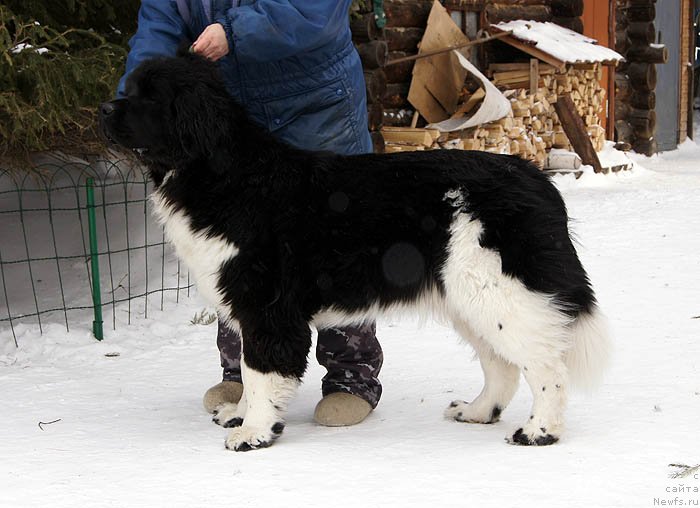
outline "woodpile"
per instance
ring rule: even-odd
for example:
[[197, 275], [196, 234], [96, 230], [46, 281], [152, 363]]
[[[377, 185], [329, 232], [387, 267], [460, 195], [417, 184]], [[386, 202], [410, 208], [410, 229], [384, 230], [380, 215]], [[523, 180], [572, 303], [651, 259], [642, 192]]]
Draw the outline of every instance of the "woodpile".
[[[523, 63], [491, 64], [486, 74], [511, 102], [512, 110], [508, 116], [497, 121], [461, 131], [440, 134], [437, 130], [400, 127], [386, 127], [382, 130], [388, 152], [442, 148], [476, 150], [518, 155], [543, 165], [550, 148], [571, 149], [571, 145], [553, 106], [561, 96], [567, 95], [571, 97], [577, 113], [581, 116], [591, 142], [596, 151], [602, 150], [605, 140], [605, 130], [601, 125], [599, 114], [603, 111], [606, 98], [604, 89], [599, 85], [603, 67], [599, 64], [581, 65], [568, 65], [562, 72], [552, 66], [538, 62], [536, 75], [532, 77], [533, 62]], [[484, 94], [483, 89], [478, 88], [474, 93], [465, 93], [458, 110], [467, 115], [477, 107]]]
[[[458, 132], [440, 133], [432, 129], [416, 129], [414, 111], [407, 98], [414, 62], [409, 61], [387, 66], [383, 64], [417, 53], [433, 0], [383, 0], [387, 24], [382, 30], [373, 25], [372, 13], [363, 13], [353, 21], [353, 39], [362, 57], [367, 88], [370, 127], [377, 151], [383, 149], [389, 152], [442, 148], [479, 150], [518, 155], [543, 163], [548, 150], [555, 148], [572, 149], [554, 108], [554, 104], [562, 93], [570, 96], [596, 150], [602, 149], [606, 135], [599, 118], [606, 103], [605, 91], [598, 82], [602, 71], [601, 65], [567, 66], [563, 71], [540, 61], [532, 69], [532, 62], [499, 63], [482, 70], [511, 101], [512, 113], [499, 121]], [[480, 6], [482, 20], [491, 23], [520, 19], [552, 21], [578, 32], [582, 31], [583, 0], [467, 0], [466, 4]], [[653, 98], [628, 87], [633, 111], [627, 115], [629, 132], [642, 132], [654, 124], [655, 118], [645, 118], [644, 108]], [[484, 90], [478, 89], [464, 95], [460, 107], [464, 115], [479, 106], [479, 95]], [[649, 16], [643, 0], [630, 0], [635, 6], [635, 22], [645, 22], [644, 16]], [[442, 3], [448, 8], [461, 8], [466, 0], [446, 0]], [[655, 75], [645, 75], [646, 68], [635, 69], [649, 85], [654, 84]], [[657, 50], [651, 58], [662, 58]]]

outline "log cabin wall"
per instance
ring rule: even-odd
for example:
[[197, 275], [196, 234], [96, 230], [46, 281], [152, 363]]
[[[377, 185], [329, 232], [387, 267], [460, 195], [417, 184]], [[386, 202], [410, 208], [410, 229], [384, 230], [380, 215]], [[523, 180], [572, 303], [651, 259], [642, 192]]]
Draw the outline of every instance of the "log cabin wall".
[[[616, 100], [616, 113], [620, 115], [616, 120], [616, 134], [618, 140], [630, 143], [636, 151], [650, 155], [659, 151], [654, 136], [656, 132], [656, 100], [657, 64], [666, 64], [669, 56], [666, 48], [654, 46], [656, 33], [654, 22], [656, 18], [656, 0], [617, 0], [616, 31], [616, 50], [625, 56], [628, 62], [620, 66], [616, 75], [616, 82], [618, 93]], [[681, 14], [680, 74], [678, 142], [684, 141], [692, 129], [692, 69], [687, 63], [692, 62], [693, 34], [693, 6], [691, 0], [678, 0]]]
[[[656, 40], [656, 29], [654, 23], [656, 16], [656, 0], [617, 0], [616, 27], [616, 50], [627, 58], [627, 62], [617, 68], [616, 79], [617, 96], [615, 105], [616, 119], [615, 128], [617, 139], [631, 144], [635, 151], [649, 155], [658, 152], [658, 147], [655, 139], [656, 129], [656, 104], [657, 64], [666, 64], [669, 58], [668, 49], [654, 44]], [[692, 6], [690, 0], [678, 0], [681, 11], [680, 74], [678, 142], [685, 140], [692, 125], [689, 121], [692, 85], [692, 72], [687, 63], [691, 62]]]

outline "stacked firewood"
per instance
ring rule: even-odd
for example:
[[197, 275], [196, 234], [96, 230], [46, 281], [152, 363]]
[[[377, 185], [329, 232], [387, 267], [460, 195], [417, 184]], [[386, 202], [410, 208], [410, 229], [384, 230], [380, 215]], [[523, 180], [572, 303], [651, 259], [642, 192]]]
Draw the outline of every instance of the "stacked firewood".
[[[434, 129], [411, 129], [400, 127], [386, 127], [382, 130], [386, 143], [386, 151], [421, 150], [439, 148], [450, 148], [487, 151], [496, 153], [515, 154], [542, 164], [551, 148], [571, 150], [571, 146], [553, 106], [561, 95], [569, 95], [583, 120], [594, 148], [598, 151], [602, 150], [605, 140], [605, 130], [601, 125], [599, 114], [603, 111], [605, 103], [605, 91], [600, 85], [602, 66], [598, 64], [567, 66], [564, 71], [558, 71], [555, 67], [540, 63], [536, 79], [531, 79], [532, 63], [490, 64], [487, 75], [511, 102], [512, 110], [506, 117], [494, 122], [459, 131], [441, 134]], [[478, 101], [485, 95], [480, 87], [473, 94], [465, 94], [462, 104], [458, 109], [469, 113], [479, 107]], [[476, 96], [478, 103], [468, 106]], [[532, 80], [536, 87], [528, 88]]]
[[657, 151], [656, 141], [654, 137], [656, 129], [656, 96], [655, 91], [657, 79], [656, 65], [668, 61], [668, 50], [665, 46], [654, 44], [656, 35], [654, 20], [656, 16], [655, 0], [617, 0], [616, 35], [616, 50], [626, 58], [626, 62], [619, 66], [616, 73], [615, 128], [618, 141], [629, 143], [635, 151], [649, 155]]

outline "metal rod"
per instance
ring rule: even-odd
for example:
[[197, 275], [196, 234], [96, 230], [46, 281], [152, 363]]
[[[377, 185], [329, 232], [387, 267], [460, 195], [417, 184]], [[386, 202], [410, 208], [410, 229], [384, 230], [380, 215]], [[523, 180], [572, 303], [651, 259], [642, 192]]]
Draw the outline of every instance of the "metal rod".
[[101, 295], [99, 267], [99, 258], [97, 240], [96, 222], [94, 192], [94, 178], [88, 178], [86, 183], [87, 201], [87, 208], [89, 228], [89, 235], [92, 281], [92, 294], [94, 315], [93, 326], [93, 334], [97, 340], [103, 340], [103, 325]]
[[384, 65], [387, 66], [428, 57], [448, 52], [457, 49], [461, 49], [483, 43], [488, 42], [492, 40], [499, 39], [512, 34], [512, 31], [507, 31], [495, 35], [484, 38], [474, 40], [461, 44], [436, 50], [428, 51], [415, 55], [404, 57], [389, 61]]

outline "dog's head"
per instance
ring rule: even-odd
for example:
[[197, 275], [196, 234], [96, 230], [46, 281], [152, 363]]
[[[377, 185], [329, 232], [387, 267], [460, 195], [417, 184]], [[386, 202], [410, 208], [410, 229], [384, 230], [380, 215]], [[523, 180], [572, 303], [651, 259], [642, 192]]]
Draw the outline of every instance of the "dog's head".
[[177, 57], [152, 59], [144, 62], [130, 74], [125, 87], [126, 97], [103, 103], [100, 107], [100, 121], [103, 132], [107, 139], [121, 146], [135, 151], [148, 162], [170, 166], [178, 166], [191, 161], [212, 159], [222, 146], [228, 146], [233, 133], [230, 127], [244, 115], [231, 101], [215, 64], [195, 55], [181, 54]]

